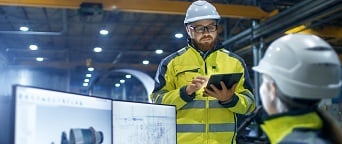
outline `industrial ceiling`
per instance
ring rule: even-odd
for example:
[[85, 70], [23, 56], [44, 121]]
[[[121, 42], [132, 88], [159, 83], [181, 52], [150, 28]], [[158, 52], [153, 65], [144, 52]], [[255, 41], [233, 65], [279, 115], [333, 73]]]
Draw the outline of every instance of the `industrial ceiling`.
[[[70, 72], [70, 83], [85, 89], [89, 88], [81, 86], [88, 67], [95, 67], [94, 75], [98, 77], [111, 70], [125, 68], [134, 69], [144, 72], [153, 77], [158, 65], [162, 58], [186, 45], [186, 35], [183, 23], [185, 11], [192, 1], [179, 0], [73, 0], [0, 0], [0, 65], [61, 69]], [[338, 53], [342, 53], [341, 10], [341, 2], [337, 0], [326, 1], [322, 0], [307, 0], [303, 1], [291, 0], [215, 0], [211, 1], [215, 5], [222, 16], [222, 30], [220, 37], [227, 49], [235, 52], [245, 59], [248, 67], [252, 66], [257, 59], [252, 58], [256, 56], [253, 48], [264, 50], [268, 43], [283, 34], [297, 32], [317, 34], [331, 43]], [[31, 44], [37, 45], [39, 49], [35, 51], [28, 49]], [[19, 31], [20, 26], [29, 26], [29, 31]], [[108, 35], [100, 35], [99, 31], [104, 29], [108, 30]], [[92, 50], [96, 47], [102, 47], [102, 52], [96, 53]], [[44, 62], [37, 62], [36, 57], [44, 57]], [[183, 38], [175, 38], [176, 33], [184, 34]], [[162, 54], [155, 54], [157, 49], [164, 50]], [[143, 60], [148, 60], [150, 64], [142, 64]], [[112, 82], [118, 75], [111, 75]]]

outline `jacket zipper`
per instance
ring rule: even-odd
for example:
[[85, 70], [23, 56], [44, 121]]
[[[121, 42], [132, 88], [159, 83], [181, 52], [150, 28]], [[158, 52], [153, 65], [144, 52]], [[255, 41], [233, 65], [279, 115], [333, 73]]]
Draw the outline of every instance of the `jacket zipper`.
[[[205, 112], [206, 110], [206, 122], [205, 120], [206, 126], [206, 131], [205, 133], [206, 137], [205, 135], [206, 139], [206, 144], [209, 144], [208, 140], [209, 136], [209, 124], [208, 120], [209, 122], [208, 116], [209, 118], [209, 110], [208, 106], [209, 104], [209, 100], [207, 96], [205, 101], [206, 103]], [[205, 70], [203, 71], [205, 71], [205, 75], [209, 74], [208, 73], [207, 66], [207, 64], [204, 57], [203, 61], [204, 59], [204, 64], [205, 68], [204, 66]]]
[[198, 72], [200, 68], [195, 68], [197, 69], [187, 70], [186, 70], [176, 74], [176, 76], [177, 76], [182, 73], [189, 72]]

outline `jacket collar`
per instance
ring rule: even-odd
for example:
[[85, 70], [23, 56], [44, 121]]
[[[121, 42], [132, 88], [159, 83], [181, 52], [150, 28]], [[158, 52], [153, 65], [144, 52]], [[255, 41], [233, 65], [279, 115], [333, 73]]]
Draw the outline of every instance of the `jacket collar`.
[[261, 127], [268, 137], [271, 143], [277, 143], [290, 133], [295, 129], [299, 128], [308, 129], [320, 129], [323, 125], [323, 123], [317, 112], [313, 111], [303, 111], [301, 112], [291, 112], [273, 116], [271, 116], [265, 119], [261, 125]]
[[188, 47], [192, 47], [193, 48], [198, 52], [199, 52], [202, 57], [203, 58], [205, 59], [209, 54], [222, 48], [223, 48], [223, 46], [221, 42], [219, 41], [216, 42], [214, 48], [211, 50], [209, 50], [205, 52], [199, 49], [192, 44], [192, 40], [189, 38], [187, 39], [188, 45]]

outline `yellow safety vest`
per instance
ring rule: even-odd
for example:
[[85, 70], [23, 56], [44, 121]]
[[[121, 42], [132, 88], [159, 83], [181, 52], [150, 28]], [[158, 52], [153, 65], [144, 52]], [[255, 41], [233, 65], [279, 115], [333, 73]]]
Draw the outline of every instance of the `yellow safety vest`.
[[[236, 123], [236, 113], [241, 114], [251, 113], [255, 108], [255, 101], [247, 69], [243, 60], [235, 54], [223, 48], [212, 51], [206, 54], [202, 54], [197, 50], [189, 45], [188, 47], [183, 48], [163, 59], [158, 68], [156, 75], [155, 89], [151, 95], [151, 99], [156, 103], [163, 104], [175, 105], [177, 109], [177, 144], [226, 144], [235, 143], [235, 132], [237, 128]], [[223, 73], [243, 73], [243, 75], [238, 83], [233, 100], [228, 103], [222, 104], [216, 98], [205, 96], [203, 96], [203, 88], [195, 93], [195, 97], [193, 98], [185, 94], [185, 88], [191, 81], [194, 77], [201, 76], [209, 76], [213, 74], [221, 74]]]

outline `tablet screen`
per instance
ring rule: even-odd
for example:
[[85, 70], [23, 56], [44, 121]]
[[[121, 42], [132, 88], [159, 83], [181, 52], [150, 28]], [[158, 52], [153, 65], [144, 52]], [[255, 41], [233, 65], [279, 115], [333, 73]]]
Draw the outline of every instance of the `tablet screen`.
[[221, 89], [222, 89], [220, 82], [221, 81], [223, 81], [228, 89], [229, 89], [236, 83], [238, 83], [242, 75], [242, 73], [233, 73], [229, 74], [215, 74], [210, 76], [208, 83], [206, 87], [211, 90], [212, 90], [210, 86], [210, 84], [213, 84], [216, 88]]

